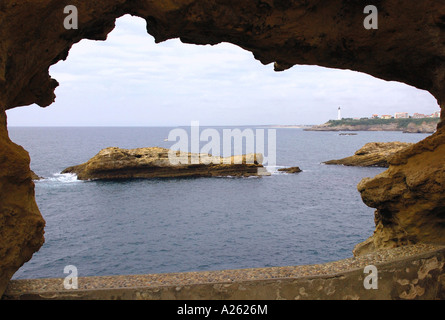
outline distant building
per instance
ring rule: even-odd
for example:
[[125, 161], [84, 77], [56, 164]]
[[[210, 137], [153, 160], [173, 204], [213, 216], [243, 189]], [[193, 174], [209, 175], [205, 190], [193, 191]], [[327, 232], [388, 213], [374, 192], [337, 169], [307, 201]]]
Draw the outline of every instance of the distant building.
[[394, 118], [399, 119], [405, 118], [409, 118], [409, 114], [406, 112], [399, 112], [395, 113], [395, 114]]
[[372, 117], [372, 119], [378, 119], [379, 118], [378, 114], [373, 114]]
[[341, 107], [338, 107], [338, 115], [337, 120], [342, 120], [341, 111]]
[[424, 114], [416, 113], [414, 113], [413, 116], [413, 118], [419, 119], [420, 118], [427, 118], [428, 116]]
[[441, 111], [437, 111], [430, 116], [433, 118], [440, 118], [441, 114]]
[[381, 119], [391, 119], [394, 118], [390, 115], [383, 115], [382, 114]]

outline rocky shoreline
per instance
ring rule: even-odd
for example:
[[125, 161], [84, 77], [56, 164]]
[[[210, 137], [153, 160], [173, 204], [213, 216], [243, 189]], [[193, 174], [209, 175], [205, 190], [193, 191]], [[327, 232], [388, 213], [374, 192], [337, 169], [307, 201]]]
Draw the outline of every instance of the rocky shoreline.
[[261, 154], [251, 154], [222, 158], [224, 157], [213, 157], [207, 154], [199, 154], [179, 152], [170, 153], [173, 152], [168, 149], [157, 147], [130, 149], [122, 149], [114, 147], [110, 147], [102, 150], [95, 156], [85, 163], [67, 168], [61, 172], [62, 174], [69, 173], [73, 173], [77, 175], [77, 179], [82, 180], [106, 180], [129, 179], [167, 178], [190, 177], [206, 177], [229, 176], [242, 177], [270, 175], [262, 165], [263, 157]]
[[423, 119], [389, 119], [385, 120], [379, 119], [357, 120], [332, 120], [320, 125], [315, 125], [310, 128], [303, 129], [305, 131], [334, 131], [336, 132], [343, 131], [347, 132], [352, 131], [400, 131], [406, 133], [435, 133], [439, 119], [428, 118], [428, 119], [421, 121]]
[[373, 143], [368, 143], [358, 150], [357, 150], [353, 156], [347, 157], [342, 159], [325, 161], [324, 164], [331, 165], [359, 166], [366, 167], [372, 167], [370, 166], [388, 168], [390, 159], [394, 154], [403, 150], [413, 145], [413, 143], [391, 142], [384, 143], [378, 142], [371, 142]]

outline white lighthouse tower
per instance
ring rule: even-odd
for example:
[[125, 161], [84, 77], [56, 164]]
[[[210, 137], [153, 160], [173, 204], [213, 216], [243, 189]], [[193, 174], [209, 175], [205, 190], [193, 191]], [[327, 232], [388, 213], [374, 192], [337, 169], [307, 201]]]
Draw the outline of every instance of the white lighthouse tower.
[[342, 120], [341, 111], [341, 107], [338, 107], [338, 115], [337, 119], [340, 120]]

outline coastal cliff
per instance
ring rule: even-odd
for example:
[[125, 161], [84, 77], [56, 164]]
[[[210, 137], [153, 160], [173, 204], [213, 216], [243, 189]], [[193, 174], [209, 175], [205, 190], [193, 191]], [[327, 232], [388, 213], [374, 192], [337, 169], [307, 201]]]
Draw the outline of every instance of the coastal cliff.
[[422, 141], [407, 148], [393, 155], [389, 160], [389, 169], [373, 178], [364, 178], [357, 187], [365, 204], [375, 209], [375, 220], [376, 228], [373, 235], [366, 241], [356, 246], [354, 254], [359, 255], [371, 252], [377, 249], [394, 247], [409, 244], [422, 242], [427, 243], [445, 243], [445, 136], [445, 128], [441, 128], [438, 132]]
[[357, 150], [353, 156], [352, 156], [337, 160], [330, 160], [322, 163], [329, 165], [361, 166], [366, 167], [372, 166], [381, 167], [389, 167], [389, 160], [394, 154], [403, 150], [413, 145], [413, 143], [391, 142], [383, 143], [375, 142], [371, 142], [373, 143], [368, 143], [358, 150]]
[[427, 118], [423, 119], [356, 119], [331, 120], [323, 124], [304, 129], [306, 131], [401, 131], [407, 133], [434, 133], [440, 120], [439, 118]]
[[31, 259], [33, 253], [37, 251], [44, 244], [44, 230], [45, 222], [36, 204], [33, 179], [30, 169], [30, 158], [28, 153], [20, 146], [13, 143], [9, 138], [6, 128], [6, 115], [0, 111], [0, 207], [0, 297], [6, 287], [9, 280], [13, 275], [23, 264]]
[[239, 176], [243, 177], [269, 175], [266, 170], [262, 165], [263, 158], [261, 154], [252, 154], [228, 157], [229, 158], [213, 157], [207, 154], [198, 154], [178, 152], [172, 154], [179, 163], [173, 164], [169, 157], [171, 150], [157, 147], [130, 149], [123, 149], [112, 147], [101, 150], [96, 156], [83, 164], [67, 168], [61, 173], [72, 173], [76, 174], [79, 180], [101, 180], [146, 178], [168, 178], [191, 177]]
[[360, 149], [352, 156], [337, 160], [326, 161], [324, 164], [354, 166], [373, 166], [389, 168], [387, 170], [373, 178], [364, 178], [357, 187], [364, 203], [370, 207], [375, 208], [375, 220], [376, 228], [373, 235], [368, 239], [354, 248], [354, 255], [358, 256], [369, 253], [382, 248], [390, 248], [417, 243], [445, 243], [445, 208], [443, 196], [445, 192], [445, 165], [443, 159], [445, 155], [445, 129], [440, 130], [418, 144], [397, 142], [381, 143], [369, 143]]
[[38, 176], [35, 172], [31, 170], [31, 174], [32, 180], [33, 180], [37, 181], [42, 179], [42, 177]]

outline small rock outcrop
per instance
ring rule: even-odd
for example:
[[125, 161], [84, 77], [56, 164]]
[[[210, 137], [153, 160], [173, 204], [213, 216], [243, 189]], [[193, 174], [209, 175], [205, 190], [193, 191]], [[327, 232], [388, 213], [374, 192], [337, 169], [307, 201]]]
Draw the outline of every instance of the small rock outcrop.
[[243, 177], [268, 175], [267, 171], [262, 164], [263, 158], [261, 154], [251, 154], [224, 158], [220, 157], [213, 157], [207, 154], [201, 154], [180, 152], [172, 151], [168, 149], [157, 147], [130, 149], [122, 149], [115, 147], [111, 147], [102, 150], [95, 156], [83, 164], [67, 168], [61, 173], [72, 173], [76, 174], [79, 180], [104, 180], [150, 178], [206, 177], [225, 176], [241, 176]]
[[360, 149], [352, 156], [337, 160], [331, 160], [322, 163], [329, 165], [334, 165], [357, 166], [368, 167], [372, 166], [379, 167], [389, 167], [389, 160], [394, 154], [403, 150], [413, 145], [412, 143], [394, 142], [380, 143], [382, 142], [372, 142], [365, 145]]
[[281, 172], [292, 173], [298, 173], [303, 171], [298, 167], [290, 167], [288, 168], [282, 168], [277, 170]]
[[38, 176], [35, 172], [31, 170], [31, 176], [32, 180], [37, 181], [43, 179], [42, 177]]

